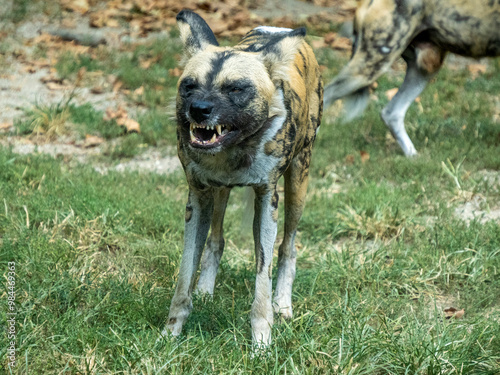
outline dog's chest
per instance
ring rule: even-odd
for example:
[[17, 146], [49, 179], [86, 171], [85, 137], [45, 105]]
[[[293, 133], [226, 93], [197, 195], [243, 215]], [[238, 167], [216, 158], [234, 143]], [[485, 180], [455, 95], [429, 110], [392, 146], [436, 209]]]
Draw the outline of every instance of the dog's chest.
[[245, 145], [212, 155], [204, 155], [203, 157], [191, 158], [185, 158], [184, 162], [186, 173], [202, 184], [208, 186], [238, 186], [259, 185], [268, 184], [285, 155], [277, 155], [266, 152], [268, 147], [276, 138], [279, 132], [287, 126], [285, 117], [275, 117], [256, 144], [251, 147], [245, 147]]

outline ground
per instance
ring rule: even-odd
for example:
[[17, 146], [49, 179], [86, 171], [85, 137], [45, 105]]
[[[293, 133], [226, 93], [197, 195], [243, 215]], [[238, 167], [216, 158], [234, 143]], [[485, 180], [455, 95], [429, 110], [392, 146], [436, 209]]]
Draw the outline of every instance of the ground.
[[[379, 112], [403, 80], [404, 64], [401, 60], [371, 88], [371, 101], [364, 115], [351, 123], [342, 122], [340, 103], [326, 110], [314, 149], [307, 200], [297, 237], [297, 274], [293, 292], [294, 319], [275, 323], [271, 348], [261, 355], [252, 352], [248, 314], [253, 298], [254, 268], [253, 244], [248, 224], [251, 220], [244, 190], [235, 188], [228, 205], [225, 232], [226, 246], [213, 298], [198, 296], [183, 334], [178, 340], [157, 340], [166, 320], [180, 261], [187, 185], [176, 155], [176, 137], [172, 103], [180, 70], [181, 47], [173, 18], [182, 5], [201, 12], [224, 44], [234, 43], [247, 29], [262, 23], [288, 27], [306, 26], [326, 83], [346, 64], [350, 54], [349, 21], [356, 1], [237, 1], [118, 0], [2, 1], [0, 33], [0, 258], [6, 288], [1, 297], [14, 308], [14, 344], [17, 350], [15, 367], [8, 365], [8, 335], [0, 335], [1, 365], [13, 374], [190, 374], [209, 373], [324, 374], [499, 374], [500, 365], [500, 99], [500, 59], [475, 61], [450, 55], [443, 69], [407, 113], [407, 129], [420, 154], [416, 159], [405, 158], [379, 118]], [[283, 225], [283, 189], [280, 185], [279, 243]], [[7, 321], [9, 310], [1, 308], [0, 322]]]

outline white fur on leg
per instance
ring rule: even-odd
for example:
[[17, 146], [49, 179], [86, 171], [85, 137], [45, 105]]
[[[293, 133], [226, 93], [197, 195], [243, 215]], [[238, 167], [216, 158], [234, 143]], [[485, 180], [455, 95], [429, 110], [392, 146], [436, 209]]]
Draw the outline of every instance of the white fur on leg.
[[275, 312], [280, 314], [284, 318], [289, 319], [293, 317], [292, 300], [292, 288], [295, 276], [296, 258], [294, 257], [282, 261], [279, 265], [277, 282], [273, 301], [274, 303], [274, 308]]
[[164, 336], [170, 332], [172, 336], [178, 336], [182, 332], [182, 328], [190, 313], [192, 309], [192, 303], [191, 298], [179, 299], [174, 297], [171, 304], [168, 318], [166, 328], [162, 332]]
[[255, 289], [255, 298], [252, 305], [251, 314], [252, 336], [254, 345], [261, 347], [270, 345], [271, 341], [271, 329], [273, 322], [273, 312], [271, 296], [272, 292], [271, 272], [274, 243], [276, 239], [277, 231], [277, 223], [273, 218], [273, 209], [271, 205], [271, 191], [261, 195], [256, 191], [254, 226], [254, 233], [257, 267], [257, 271]]
[[381, 116], [383, 120], [402, 149], [405, 155], [409, 157], [417, 155], [417, 152], [413, 144], [406, 131], [404, 121], [406, 113], [409, 107], [413, 102], [422, 92], [425, 88], [432, 75], [422, 73], [413, 62], [408, 62], [407, 72], [403, 83], [394, 97], [382, 111]]
[[214, 189], [213, 193], [214, 201], [214, 207], [211, 226], [211, 233], [201, 260], [201, 269], [200, 276], [196, 290], [196, 293], [213, 295], [216, 277], [221, 258], [224, 250], [223, 227], [223, 222], [228, 199], [229, 199], [230, 189], [224, 188], [219, 189]]
[[210, 224], [210, 218], [212, 213], [213, 203], [208, 197], [196, 194], [191, 191], [188, 202], [191, 205], [192, 211], [190, 219], [186, 221], [185, 225], [184, 244], [184, 249], [179, 270], [179, 275], [176, 288], [171, 303], [167, 322], [165, 330], [170, 332], [175, 336], [179, 335], [186, 320], [192, 308], [192, 298], [191, 298], [193, 282], [200, 260], [202, 252], [207, 236]]
[[343, 118], [342, 118], [344, 122], [349, 122], [358, 117], [364, 112], [368, 104], [369, 100], [369, 91], [367, 87], [358, 90], [349, 96], [344, 97], [343, 102]]
[[220, 244], [215, 244], [210, 237], [210, 239], [208, 242], [201, 261], [201, 270], [200, 277], [198, 282], [197, 287], [195, 292], [199, 294], [207, 294], [213, 296], [216, 277], [222, 253], [222, 249], [219, 248]]
[[252, 305], [251, 314], [252, 337], [254, 346], [259, 347], [266, 347], [270, 345], [271, 341], [271, 328], [273, 324], [273, 313], [271, 301], [271, 295], [269, 292], [270, 279], [268, 278], [267, 273], [260, 273], [256, 279], [256, 292], [255, 299]]

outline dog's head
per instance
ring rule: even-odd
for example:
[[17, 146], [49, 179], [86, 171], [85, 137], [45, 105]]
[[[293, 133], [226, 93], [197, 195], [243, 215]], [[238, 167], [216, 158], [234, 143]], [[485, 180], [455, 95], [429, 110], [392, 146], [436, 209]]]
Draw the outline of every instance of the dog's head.
[[184, 10], [178, 14], [177, 21], [187, 61], [183, 73], [179, 79], [176, 112], [180, 141], [192, 151], [202, 153], [217, 153], [229, 147], [244, 147], [245, 140], [265, 128], [273, 116], [283, 114], [283, 100], [279, 92], [279, 82], [287, 72], [303, 39], [305, 31], [283, 29], [261, 44], [253, 43], [252, 36], [258, 36], [259, 32], [255, 31], [235, 47], [220, 47], [211, 29], [201, 17], [190, 11]]

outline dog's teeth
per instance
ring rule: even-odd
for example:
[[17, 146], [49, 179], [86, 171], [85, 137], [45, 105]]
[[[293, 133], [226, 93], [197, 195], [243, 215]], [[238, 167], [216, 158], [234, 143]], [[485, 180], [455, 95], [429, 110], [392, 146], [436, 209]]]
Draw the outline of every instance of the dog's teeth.
[[221, 135], [222, 131], [222, 127], [221, 125], [217, 125], [216, 128], [217, 134], [220, 135]]
[[195, 142], [196, 140], [196, 139], [192, 131], [190, 131], [190, 138], [191, 142]]
[[209, 142], [210, 143], [214, 143], [216, 140], [216, 136], [214, 133], [213, 136]]

